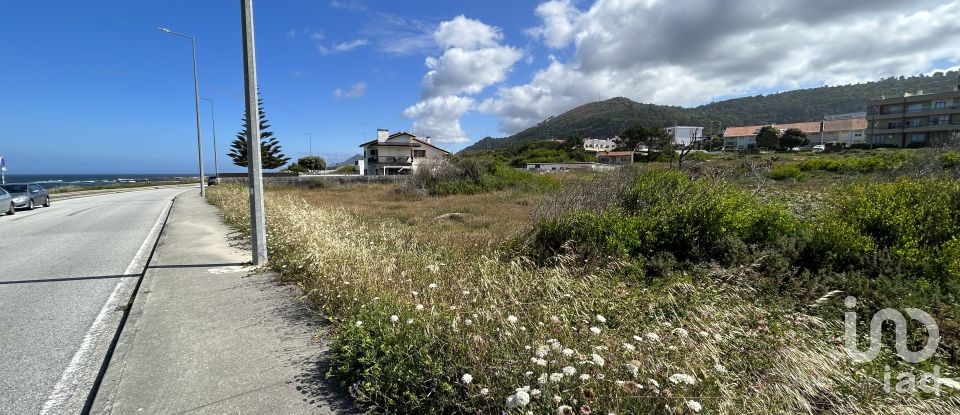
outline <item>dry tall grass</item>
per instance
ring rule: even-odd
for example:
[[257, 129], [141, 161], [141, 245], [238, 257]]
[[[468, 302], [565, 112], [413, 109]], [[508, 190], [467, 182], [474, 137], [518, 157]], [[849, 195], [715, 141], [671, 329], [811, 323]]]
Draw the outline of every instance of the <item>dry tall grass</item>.
[[[673, 275], [650, 286], [615, 271], [616, 264], [589, 274], [568, 260], [540, 268], [522, 260], [502, 261], [495, 251], [475, 256], [420, 238], [397, 221], [365, 219], [344, 209], [314, 206], [293, 192], [270, 192], [267, 201], [268, 242], [272, 267], [302, 287], [322, 315], [335, 323], [335, 375], [350, 380], [354, 394], [373, 412], [406, 413], [708, 413], [959, 413], [960, 400], [884, 394], [875, 380], [875, 367], [853, 365], [839, 343], [840, 321], [826, 321], [764, 301], [748, 284], [751, 269], [710, 269]], [[247, 226], [246, 193], [241, 187], [219, 186], [209, 191], [209, 200], [220, 207], [228, 223], [243, 230]]]

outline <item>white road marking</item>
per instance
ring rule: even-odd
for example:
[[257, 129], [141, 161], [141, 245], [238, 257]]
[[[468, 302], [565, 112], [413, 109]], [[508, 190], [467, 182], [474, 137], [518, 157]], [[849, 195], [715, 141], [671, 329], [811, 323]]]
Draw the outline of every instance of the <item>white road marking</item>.
[[[107, 318], [110, 314], [115, 312], [121, 300], [117, 295], [126, 285], [135, 283], [133, 278], [121, 278], [85, 335], [79, 347], [45, 402], [40, 412], [43, 415], [50, 414], [79, 412], [79, 408], [62, 408], [78, 390], [84, 380], [90, 381], [92, 379], [84, 379], [84, 374], [79, 369], [91, 358], [90, 354], [94, 351], [93, 346], [100, 343], [104, 336], [109, 336], [113, 334], [113, 330], [107, 330], [106, 323]], [[145, 266], [144, 262], [149, 253], [166, 216], [173, 203], [169, 201], [164, 208], [123, 274], [128, 275], [136, 271], [138, 275]]]

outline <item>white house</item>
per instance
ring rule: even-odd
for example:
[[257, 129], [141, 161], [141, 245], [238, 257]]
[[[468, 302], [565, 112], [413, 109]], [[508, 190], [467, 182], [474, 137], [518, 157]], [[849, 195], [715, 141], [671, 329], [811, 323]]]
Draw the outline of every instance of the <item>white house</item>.
[[398, 132], [391, 135], [388, 130], [378, 129], [377, 134], [377, 139], [361, 144], [364, 155], [363, 163], [357, 163], [362, 166], [361, 175], [386, 175], [411, 174], [423, 160], [437, 159], [449, 156], [450, 152], [432, 145], [430, 138], [420, 139], [414, 135], [406, 132]]
[[673, 138], [673, 143], [676, 145], [681, 145], [685, 146], [694, 141], [701, 140], [703, 137], [703, 127], [689, 126], [674, 126], [672, 127], [667, 127], [666, 130]]
[[615, 150], [617, 148], [617, 144], [616, 140], [620, 137], [616, 137], [611, 139], [590, 139], [584, 140], [584, 150], [592, 152], [602, 152]]

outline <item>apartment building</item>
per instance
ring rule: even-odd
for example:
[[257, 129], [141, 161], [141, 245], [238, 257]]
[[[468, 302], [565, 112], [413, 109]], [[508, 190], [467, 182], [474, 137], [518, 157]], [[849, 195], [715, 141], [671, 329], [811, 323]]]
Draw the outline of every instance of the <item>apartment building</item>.
[[[823, 117], [825, 120], [798, 123], [778, 124], [772, 124], [782, 135], [787, 129], [796, 128], [805, 133], [811, 145], [830, 143], [841, 143], [846, 146], [865, 143], [867, 122], [863, 113], [855, 113]], [[728, 127], [724, 132], [724, 150], [743, 150], [756, 145], [755, 137], [763, 126], [758, 124], [751, 126], [736, 126]]]
[[960, 92], [955, 87], [953, 91], [925, 94], [921, 90], [916, 94], [906, 93], [899, 97], [872, 100], [868, 103], [866, 128], [869, 143], [876, 145], [894, 145], [899, 147], [920, 146], [925, 145], [934, 140], [945, 138], [960, 128]]

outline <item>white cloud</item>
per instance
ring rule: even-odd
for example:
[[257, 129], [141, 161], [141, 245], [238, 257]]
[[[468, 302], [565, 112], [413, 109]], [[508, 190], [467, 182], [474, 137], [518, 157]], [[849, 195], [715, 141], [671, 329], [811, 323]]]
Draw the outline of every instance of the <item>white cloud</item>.
[[944, 36], [960, 32], [960, 3], [931, 0], [900, 2], [892, 0], [848, 0], [840, 3], [832, 0], [744, 0], [736, 2], [706, 2], [695, 0], [597, 0], [583, 11], [567, 0], [550, 0], [539, 5], [535, 11], [543, 24], [526, 32], [555, 50], [574, 46], [571, 59], [561, 62], [555, 60], [535, 73], [529, 84], [500, 88], [495, 95], [478, 106], [480, 110], [500, 115], [502, 132], [513, 133], [573, 107], [597, 99], [598, 94], [608, 97], [622, 95], [638, 101], [662, 104], [697, 105], [717, 97], [742, 94], [765, 89], [790, 89], [812, 84], [839, 84], [872, 80], [886, 76], [927, 72], [937, 66], [960, 64], [960, 54]]
[[460, 118], [472, 107], [474, 102], [472, 98], [453, 95], [444, 95], [423, 100], [404, 110], [403, 115], [408, 118], [415, 119], [411, 130], [419, 136], [430, 137], [437, 143], [465, 143], [469, 141], [460, 124]]
[[522, 56], [521, 52], [515, 48], [498, 46], [472, 50], [468, 50], [456, 47], [447, 50], [438, 58], [428, 57], [425, 64], [430, 70], [424, 77], [422, 82], [425, 96], [430, 97], [448, 94], [456, 94], [460, 93], [475, 94], [480, 92], [488, 86], [504, 81], [509, 70]]
[[310, 35], [319, 53], [325, 55], [347, 52], [366, 45], [370, 42], [366, 39], [362, 38], [330, 44], [324, 44], [325, 36], [322, 32], [317, 32]]
[[367, 88], [367, 84], [363, 82], [352, 84], [349, 89], [345, 90], [340, 88], [336, 88], [334, 92], [334, 96], [338, 98], [358, 98], [363, 96]]
[[451, 20], [442, 22], [438, 27], [434, 34], [434, 38], [439, 46], [445, 49], [452, 48], [474, 49], [497, 47], [503, 36], [499, 28], [487, 25], [477, 20], [467, 18], [462, 15], [460, 15]]
[[412, 129], [414, 133], [433, 137], [439, 143], [462, 143], [468, 141], [459, 119], [472, 108], [475, 100], [467, 96], [478, 94], [491, 85], [503, 82], [511, 68], [523, 55], [521, 51], [513, 47], [500, 44], [503, 36], [499, 28], [487, 25], [477, 20], [469, 19], [461, 15], [441, 23], [433, 34], [433, 41], [444, 50], [439, 57], [428, 57], [425, 61], [428, 70], [422, 81], [422, 96], [420, 101], [404, 111], [404, 116], [415, 120]]
[[412, 19], [384, 13], [376, 13], [369, 16], [370, 21], [360, 32], [364, 37], [373, 39], [375, 44], [380, 51], [388, 54], [401, 56], [431, 53], [437, 49], [433, 36], [436, 26], [417, 19]]
[[546, 45], [552, 48], [560, 48], [564, 47], [570, 43], [576, 33], [576, 26], [581, 14], [579, 10], [572, 4], [570, 0], [553, 0], [539, 4], [534, 13], [544, 21], [544, 25], [539, 27], [529, 29], [525, 32], [535, 37], [542, 37]]

